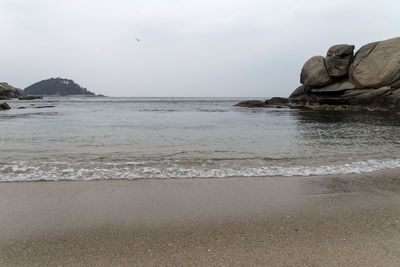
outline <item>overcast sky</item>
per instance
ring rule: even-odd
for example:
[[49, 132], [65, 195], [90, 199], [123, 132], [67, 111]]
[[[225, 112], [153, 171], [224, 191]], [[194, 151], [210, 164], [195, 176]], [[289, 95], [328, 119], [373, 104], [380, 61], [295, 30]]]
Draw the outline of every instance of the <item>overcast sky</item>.
[[369, 42], [400, 36], [400, 0], [367, 1], [363, 0], [270, 0], [196, 0], [8, 0], [0, 0], [0, 80], [20, 88], [24, 88], [35, 82], [52, 77], [69, 78], [92, 91], [112, 96], [287, 96], [298, 86], [301, 67], [308, 58], [315, 55], [324, 55], [332, 44], [347, 43], [356, 45], [356, 49]]

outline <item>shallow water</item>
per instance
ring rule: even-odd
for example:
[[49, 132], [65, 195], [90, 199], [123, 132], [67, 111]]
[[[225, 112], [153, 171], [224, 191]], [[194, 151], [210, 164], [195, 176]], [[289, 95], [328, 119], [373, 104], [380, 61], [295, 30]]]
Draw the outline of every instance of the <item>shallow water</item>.
[[[283, 109], [253, 109], [233, 107], [241, 98], [126, 98], [64, 97], [30, 101], [9, 101], [12, 110], [0, 112], [0, 181], [52, 180], [130, 179], [141, 178], [264, 176], [318, 175], [341, 173], [358, 173], [400, 167], [400, 114], [363, 112], [324, 112]], [[55, 107], [39, 108], [43, 106]]]

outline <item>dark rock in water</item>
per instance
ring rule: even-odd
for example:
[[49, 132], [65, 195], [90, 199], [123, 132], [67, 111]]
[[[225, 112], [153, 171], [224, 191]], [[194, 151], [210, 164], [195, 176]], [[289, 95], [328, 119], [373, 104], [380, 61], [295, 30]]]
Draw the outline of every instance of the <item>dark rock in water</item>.
[[32, 96], [24, 95], [20, 97], [17, 98], [20, 100], [30, 100], [43, 99], [43, 97], [41, 96]]
[[330, 48], [327, 53], [325, 61], [326, 65], [327, 71], [330, 77], [335, 78], [342, 78], [347, 76], [350, 64], [353, 57], [354, 45], [340, 44], [342, 45], [335, 45]]
[[8, 104], [4, 102], [5, 103], [0, 103], [0, 110], [8, 110], [12, 108], [8, 105]]
[[265, 101], [265, 104], [270, 105], [285, 105], [289, 103], [289, 99], [288, 98], [278, 97], [274, 97]]
[[320, 56], [315, 56], [311, 58], [304, 64], [304, 65], [301, 71], [300, 80], [300, 81], [303, 85], [310, 86], [320, 87], [325, 86], [333, 82], [332, 81], [332, 80], [328, 73], [325, 65], [325, 61], [324, 57]]
[[289, 107], [290, 102], [288, 98], [276, 97], [271, 98], [265, 101], [253, 100], [243, 101], [233, 106], [241, 107], [256, 108], [261, 108], [265, 107], [272, 108], [278, 108]]
[[250, 100], [246, 101], [243, 101], [235, 105], [235, 106], [240, 107], [251, 107], [249, 108], [258, 107], [264, 107], [266, 106], [265, 102], [256, 100]]
[[60, 78], [50, 78], [52, 79], [43, 80], [31, 85], [24, 90], [25, 93], [30, 95], [51, 96], [55, 96], [54, 95], [58, 96], [77, 95], [94, 96], [95, 94], [91, 92], [77, 84], [72, 80]]
[[34, 107], [38, 109], [45, 108], [52, 108], [56, 106], [48, 105], [46, 106], [40, 106]]

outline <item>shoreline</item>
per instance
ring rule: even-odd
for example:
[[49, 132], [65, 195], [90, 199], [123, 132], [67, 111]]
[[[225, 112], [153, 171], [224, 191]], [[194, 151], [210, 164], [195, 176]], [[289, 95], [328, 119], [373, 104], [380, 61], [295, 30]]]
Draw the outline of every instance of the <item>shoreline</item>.
[[23, 180], [0, 180], [0, 184], [5, 183], [20, 183], [43, 182], [83, 182], [120, 181], [137, 181], [146, 180], [150, 181], [169, 180], [190, 180], [197, 179], [202, 180], [225, 179], [242, 179], [273, 178], [271, 179], [280, 178], [293, 178], [320, 177], [338, 176], [353, 175], [359, 175], [375, 173], [383, 172], [388, 171], [400, 171], [400, 167], [396, 165], [397, 166], [392, 166], [374, 169], [374, 170], [367, 171], [351, 172], [336, 173], [314, 174], [316, 173], [306, 174], [275, 175], [243, 176], [238, 175], [221, 177], [217, 176], [205, 177], [189, 177], [154, 177], [124, 178], [97, 178], [84, 180], [72, 179], [61, 179], [55, 180], [45, 179]]
[[319, 176], [214, 178], [115, 180], [39, 182], [0, 182], [0, 265], [12, 266], [49, 265], [121, 266], [140, 265], [295, 265], [343, 265], [368, 266], [379, 265], [392, 266], [400, 264], [400, 187], [399, 168], [369, 173]]

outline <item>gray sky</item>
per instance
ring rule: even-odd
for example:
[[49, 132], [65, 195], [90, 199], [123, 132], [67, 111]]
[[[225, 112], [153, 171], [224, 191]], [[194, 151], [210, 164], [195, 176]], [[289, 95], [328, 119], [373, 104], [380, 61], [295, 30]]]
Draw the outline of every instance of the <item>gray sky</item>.
[[196, 0], [139, 0], [0, 0], [0, 79], [20, 88], [24, 88], [35, 82], [52, 77], [70, 78], [90, 90], [110, 96], [286, 96], [298, 86], [301, 67], [308, 58], [315, 55], [324, 55], [332, 44], [347, 43], [356, 45], [356, 49], [369, 42], [400, 36], [400, 2], [396, 0], [367, 1], [357, 0], [240, 0]]

